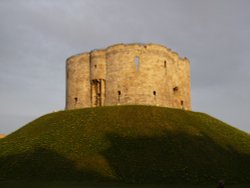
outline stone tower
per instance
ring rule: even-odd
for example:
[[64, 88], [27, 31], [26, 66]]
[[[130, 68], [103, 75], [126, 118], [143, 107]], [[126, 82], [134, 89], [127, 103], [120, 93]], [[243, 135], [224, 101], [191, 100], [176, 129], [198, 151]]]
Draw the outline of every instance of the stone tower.
[[90, 107], [121, 105], [153, 105], [191, 110], [190, 79], [190, 64], [188, 59], [179, 57], [178, 54], [161, 45], [155, 44], [139, 44], [116, 44], [105, 49], [97, 50], [72, 56], [67, 59], [66, 64], [66, 109], [72, 109]]

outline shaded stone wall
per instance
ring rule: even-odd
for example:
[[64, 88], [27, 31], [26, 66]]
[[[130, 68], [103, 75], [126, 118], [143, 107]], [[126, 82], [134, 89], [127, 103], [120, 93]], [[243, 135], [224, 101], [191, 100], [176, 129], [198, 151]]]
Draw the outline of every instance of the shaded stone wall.
[[66, 109], [73, 109], [80, 108], [89, 107], [91, 106], [90, 97], [90, 66], [89, 61], [90, 57], [89, 53], [83, 53], [85, 54], [80, 54], [67, 59], [66, 64]]
[[178, 54], [163, 46], [156, 44], [118, 44], [109, 47], [103, 50], [98, 50], [70, 57], [67, 61], [66, 96], [66, 109], [71, 109], [89, 107], [116, 105], [138, 104], [147, 105], [153, 105], [180, 108], [190, 110], [191, 108], [190, 81], [190, 65], [188, 59], [179, 57]]
[[105, 87], [106, 73], [106, 51], [104, 50], [98, 50], [90, 52], [90, 87], [91, 85], [90, 92], [91, 98], [90, 102], [92, 107], [100, 106], [104, 106], [105, 98], [105, 91], [106, 85]]

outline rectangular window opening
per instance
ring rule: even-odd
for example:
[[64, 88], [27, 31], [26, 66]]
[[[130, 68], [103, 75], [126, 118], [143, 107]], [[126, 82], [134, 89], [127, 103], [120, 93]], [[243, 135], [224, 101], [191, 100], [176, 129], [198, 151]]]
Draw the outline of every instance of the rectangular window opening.
[[139, 71], [140, 61], [140, 59], [137, 55], [134, 60], [136, 65], [136, 71]]

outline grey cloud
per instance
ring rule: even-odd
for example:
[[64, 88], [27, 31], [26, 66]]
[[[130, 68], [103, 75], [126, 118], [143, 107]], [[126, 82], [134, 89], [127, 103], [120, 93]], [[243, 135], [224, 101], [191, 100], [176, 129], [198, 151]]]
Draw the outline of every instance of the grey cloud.
[[[41, 115], [55, 110], [64, 108], [65, 92], [65, 60], [68, 56], [93, 49], [106, 47], [115, 43], [147, 42], [160, 43], [189, 58], [191, 62], [193, 107], [194, 111], [203, 111], [215, 116], [239, 128], [250, 132], [248, 116], [250, 89], [248, 82], [250, 78], [249, 70], [250, 32], [250, 25], [248, 20], [250, 16], [250, 2], [246, 0], [235, 1], [231, 0], [218, 0], [205, 1], [193, 0], [189, 1], [163, 0], [87, 0], [83, 1], [77, 0], [73, 1], [61, 0], [2, 0], [0, 4], [0, 103], [1, 107], [0, 112], [1, 119], [0, 124], [0, 132], [9, 133], [30, 120]], [[8, 120], [11, 116], [15, 117], [16, 121]]]

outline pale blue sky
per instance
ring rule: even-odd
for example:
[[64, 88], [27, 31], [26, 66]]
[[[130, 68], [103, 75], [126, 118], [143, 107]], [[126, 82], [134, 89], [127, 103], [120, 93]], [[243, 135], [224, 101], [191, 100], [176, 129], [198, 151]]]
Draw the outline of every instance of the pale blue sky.
[[55, 110], [64, 109], [65, 103], [65, 59], [74, 54], [98, 48], [103, 48], [116, 43], [131, 43], [135, 42], [150, 43], [160, 43], [179, 53], [183, 57], [188, 57], [191, 63], [192, 95], [193, 110], [207, 113], [240, 129], [250, 132], [249, 106], [250, 102], [250, 15], [250, 1], [246, 0], [159, 0], [54, 0], [0, 0], [0, 133], [9, 134], [35, 118]]

